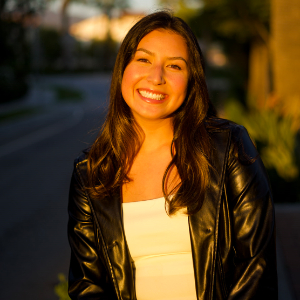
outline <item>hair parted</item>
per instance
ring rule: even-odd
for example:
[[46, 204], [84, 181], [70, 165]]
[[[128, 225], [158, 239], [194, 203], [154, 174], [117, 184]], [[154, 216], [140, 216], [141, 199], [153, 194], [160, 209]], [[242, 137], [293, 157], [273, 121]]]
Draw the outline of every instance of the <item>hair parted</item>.
[[[182, 207], [188, 207], [188, 214], [193, 214], [201, 208], [204, 198], [204, 194], [209, 184], [210, 160], [211, 145], [204, 121], [216, 115], [215, 109], [210, 101], [205, 79], [202, 54], [196, 38], [188, 25], [181, 19], [172, 15], [169, 11], [159, 11], [144, 17], [131, 28], [124, 39], [118, 53], [113, 73], [110, 91], [110, 103], [107, 118], [98, 137], [90, 149], [88, 156], [88, 168], [89, 188], [92, 195], [100, 199], [120, 189], [123, 183], [129, 181], [128, 175], [130, 168], [143, 140], [143, 133], [134, 120], [130, 109], [122, 97], [121, 86], [124, 70], [133, 57], [138, 45], [142, 38], [152, 31], [162, 29], [171, 31], [182, 36], [187, 44], [189, 77], [186, 99], [178, 110], [172, 114], [173, 120], [174, 136], [171, 148], [176, 150], [172, 152], [172, 159], [164, 174], [162, 185], [164, 196], [169, 205], [169, 215], [173, 214]], [[176, 166], [181, 180], [180, 185], [169, 192], [166, 188], [168, 175], [174, 165]], [[172, 201], [168, 197], [176, 191]]]

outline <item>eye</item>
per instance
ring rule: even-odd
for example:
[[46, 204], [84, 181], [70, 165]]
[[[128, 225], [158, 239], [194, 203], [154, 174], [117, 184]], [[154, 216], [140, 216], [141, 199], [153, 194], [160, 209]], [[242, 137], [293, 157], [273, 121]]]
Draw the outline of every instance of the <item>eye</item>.
[[149, 62], [149, 60], [145, 58], [138, 58], [137, 61], [144, 62], [145, 63]]
[[181, 70], [181, 67], [177, 65], [173, 64], [168, 66], [171, 68], [177, 70]]

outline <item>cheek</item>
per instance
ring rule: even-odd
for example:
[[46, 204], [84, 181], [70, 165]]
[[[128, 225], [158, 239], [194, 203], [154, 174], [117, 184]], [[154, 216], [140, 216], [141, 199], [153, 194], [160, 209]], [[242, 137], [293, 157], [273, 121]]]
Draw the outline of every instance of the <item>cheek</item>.
[[122, 91], [123, 98], [126, 99], [128, 96], [133, 94], [134, 90], [135, 75], [135, 71], [133, 69], [130, 65], [128, 65], [125, 70], [123, 75], [121, 87]]
[[185, 98], [187, 90], [188, 83], [188, 79], [185, 77], [178, 77], [180, 78], [175, 78], [173, 82], [173, 86], [176, 87], [176, 91], [178, 94], [183, 96], [183, 98]]
[[[126, 87], [128, 86], [128, 80], [129, 78], [127, 68], [126, 68], [123, 74], [121, 86], [122, 92], [123, 95], [126, 91]], [[123, 96], [124, 98], [124, 95]]]

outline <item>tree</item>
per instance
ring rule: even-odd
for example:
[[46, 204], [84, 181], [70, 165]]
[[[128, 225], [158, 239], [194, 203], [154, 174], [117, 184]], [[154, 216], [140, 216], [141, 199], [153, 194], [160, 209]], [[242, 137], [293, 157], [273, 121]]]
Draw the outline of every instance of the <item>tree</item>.
[[[248, 63], [248, 77], [247, 92], [248, 96], [246, 107], [238, 101], [228, 98], [224, 104], [225, 117], [243, 125], [248, 129], [251, 136], [255, 139], [262, 158], [269, 172], [277, 200], [282, 201], [288, 197], [277, 196], [287, 192], [283, 187], [288, 186], [289, 199], [299, 200], [299, 180], [300, 162], [296, 155], [297, 147], [297, 131], [300, 127], [300, 94], [299, 75], [300, 63], [298, 58], [299, 54], [299, 41], [300, 23], [299, 19], [300, 7], [300, 1], [294, 0], [287, 4], [285, 0], [202, 0], [203, 5], [196, 14], [187, 20], [193, 29], [199, 37], [209, 43], [217, 41], [223, 45], [228, 55], [232, 58], [231, 67], [240, 63], [239, 56], [242, 48], [249, 49], [245, 56]], [[170, 3], [179, 3], [175, 0], [161, 0]]]
[[[70, 47], [70, 39], [68, 33], [69, 26], [68, 17], [67, 11], [70, 4], [75, 2], [80, 3], [89, 4], [90, 6], [94, 6], [101, 9], [103, 13], [107, 15], [110, 20], [114, 9], [121, 9], [127, 7], [127, 0], [62, 0], [61, 13], [61, 21], [62, 19], [61, 26], [62, 41], [63, 49], [63, 61], [66, 69], [69, 69], [69, 59], [71, 50]], [[108, 40], [110, 40], [109, 31], [108, 33]]]
[[67, 32], [68, 28], [68, 23], [67, 10], [70, 4], [75, 2], [80, 3], [89, 4], [90, 6], [94, 6], [101, 9], [105, 15], [106, 14], [110, 19], [113, 10], [116, 9], [123, 9], [127, 7], [127, 0], [76, 0], [62, 0], [61, 12], [62, 24], [62, 31], [63, 33]]
[[[269, 0], [203, 0], [204, 5], [194, 23], [195, 24], [198, 20], [204, 29], [203, 30], [208, 35], [215, 37], [223, 42], [228, 41], [226, 45], [234, 53], [234, 47], [241, 47], [237, 44], [243, 44], [249, 49], [248, 72], [248, 97], [252, 103], [260, 107], [264, 104], [270, 92], [270, 34], [269, 29], [270, 7]], [[234, 57], [237, 57], [235, 52]]]
[[233, 59], [232, 65], [238, 65], [242, 66], [244, 64], [241, 52], [247, 52], [247, 60], [249, 63], [247, 67], [248, 73], [248, 97], [259, 106], [263, 105], [270, 91], [270, 42], [269, 24], [270, 12], [270, 0], [171, 0], [161, 0], [162, 4], [171, 6], [176, 9], [179, 13], [187, 11], [181, 8], [188, 7], [196, 7], [195, 2], [199, 4], [196, 12], [190, 12], [190, 16], [185, 14], [186, 20], [190, 25], [199, 37], [209, 42], [218, 41], [222, 44], [227, 52]]
[[299, 55], [300, 49], [300, 22], [299, 18], [300, 12], [300, 2], [297, 0], [291, 0], [287, 5], [287, 2], [283, 0], [272, 0], [272, 5], [271, 24], [273, 57], [272, 55], [274, 78], [274, 97], [270, 98], [273, 102], [269, 104], [275, 109], [280, 110], [281, 114], [291, 117], [293, 121], [292, 130], [300, 130], [300, 88], [299, 81], [300, 77], [299, 73], [300, 65]]
[[27, 85], [26, 78], [30, 70], [30, 52], [28, 43], [26, 37], [26, 27], [34, 24], [37, 13], [43, 9], [45, 5], [44, 1], [24, 0], [0, 0], [0, 72], [0, 87], [1, 101], [8, 101], [23, 96], [27, 90]]

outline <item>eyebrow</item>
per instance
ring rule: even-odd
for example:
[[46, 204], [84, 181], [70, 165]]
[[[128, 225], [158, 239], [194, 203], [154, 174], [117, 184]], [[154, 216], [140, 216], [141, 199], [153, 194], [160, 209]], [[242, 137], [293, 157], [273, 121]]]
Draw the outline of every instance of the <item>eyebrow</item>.
[[[154, 53], [144, 48], [140, 48], [136, 50], [137, 51], [135, 52], [140, 51], [144, 52], [152, 56], [154, 56]], [[182, 57], [169, 57], [166, 59], [171, 60], [181, 60], [183, 61], [188, 65], [187, 61]]]

